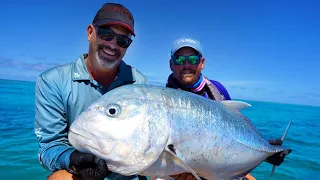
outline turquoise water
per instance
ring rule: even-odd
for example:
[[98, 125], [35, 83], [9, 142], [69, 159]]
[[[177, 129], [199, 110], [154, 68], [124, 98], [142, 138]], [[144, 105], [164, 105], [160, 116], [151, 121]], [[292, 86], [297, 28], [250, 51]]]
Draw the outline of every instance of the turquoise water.
[[[262, 102], [246, 101], [253, 106], [243, 111], [248, 116], [256, 127], [268, 138], [281, 138], [290, 119], [293, 119], [292, 124], [286, 137], [284, 145], [293, 149], [293, 152], [289, 155], [281, 166], [277, 167], [274, 175], [271, 179], [313, 179], [311, 180], [320, 179], [320, 107], [302, 106]], [[0, 179], [4, 180], [19, 179], [29, 180], [45, 179], [50, 173], [41, 167], [37, 160], [37, 148], [36, 138], [33, 132], [34, 114], [34, 82], [11, 81], [7, 80], [0, 80], [0, 175]], [[270, 175], [272, 166], [266, 163], [263, 163], [254, 170], [251, 174], [258, 179], [270, 179]]]

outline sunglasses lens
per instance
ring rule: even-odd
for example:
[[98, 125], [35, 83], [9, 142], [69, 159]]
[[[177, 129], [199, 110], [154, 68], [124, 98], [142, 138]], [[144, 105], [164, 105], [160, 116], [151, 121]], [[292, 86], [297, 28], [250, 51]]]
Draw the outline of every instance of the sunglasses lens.
[[100, 38], [107, 41], [111, 41], [115, 36], [115, 34], [110, 28], [106, 27], [99, 27], [99, 29], [98, 34]]
[[129, 37], [122, 35], [118, 35], [117, 40], [117, 45], [123, 48], [128, 48], [130, 45], [132, 41]]
[[200, 60], [200, 57], [195, 55], [191, 56], [189, 56], [189, 63], [192, 65], [199, 64]]
[[115, 33], [113, 30], [106, 26], [100, 26], [98, 32], [98, 36], [102, 39], [106, 41], [110, 41], [117, 37], [117, 45], [123, 48], [128, 48], [130, 45], [132, 41], [130, 38], [124, 35], [120, 35]]
[[184, 65], [186, 61], [186, 58], [183, 56], [179, 56], [175, 58], [174, 59], [175, 63], [178, 65]]

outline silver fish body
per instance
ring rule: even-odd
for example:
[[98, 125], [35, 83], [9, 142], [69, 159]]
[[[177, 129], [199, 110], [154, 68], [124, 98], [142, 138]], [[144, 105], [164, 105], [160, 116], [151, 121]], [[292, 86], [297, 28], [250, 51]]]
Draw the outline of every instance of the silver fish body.
[[195, 94], [180, 90], [156, 86], [131, 84], [119, 87], [110, 91], [94, 103], [74, 121], [70, 128], [69, 135], [69, 140], [74, 147], [80, 151], [92, 153], [98, 157], [106, 160], [110, 170], [125, 175], [140, 174], [155, 177], [164, 177], [180, 173], [187, 172], [186, 168], [173, 157], [168, 151], [168, 146], [175, 153], [176, 157], [200, 176], [206, 179], [240, 179], [268, 157], [276, 153], [284, 150], [282, 146], [273, 146], [257, 131], [247, 118], [234, 108], [235, 102], [226, 103], [207, 99]]

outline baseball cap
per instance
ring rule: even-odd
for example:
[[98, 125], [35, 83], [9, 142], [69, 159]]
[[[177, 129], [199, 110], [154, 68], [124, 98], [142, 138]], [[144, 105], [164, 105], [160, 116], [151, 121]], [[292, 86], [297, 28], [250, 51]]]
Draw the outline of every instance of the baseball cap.
[[201, 55], [202, 53], [202, 47], [199, 41], [194, 39], [188, 38], [180, 38], [176, 40], [175, 40], [172, 46], [171, 52], [171, 56], [175, 54], [175, 52], [179, 50], [180, 48], [185, 47], [190, 47], [194, 49], [200, 53]]
[[126, 28], [131, 32], [133, 36], [135, 36], [134, 29], [134, 19], [132, 14], [127, 8], [120, 4], [114, 3], [105, 3], [98, 11], [95, 16], [93, 20], [93, 24], [95, 24], [99, 26], [102, 25], [113, 24], [120, 25]]

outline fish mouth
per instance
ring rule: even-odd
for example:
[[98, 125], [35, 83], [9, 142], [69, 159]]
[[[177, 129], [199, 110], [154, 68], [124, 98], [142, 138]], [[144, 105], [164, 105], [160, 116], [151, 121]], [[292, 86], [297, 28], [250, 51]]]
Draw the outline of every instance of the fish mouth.
[[[89, 150], [90, 151], [95, 150], [93, 151], [97, 151], [103, 154], [106, 154], [97, 144], [96, 142], [92, 141], [89, 137], [82, 135], [83, 133], [79, 134], [81, 133], [75, 131], [70, 128], [69, 133], [69, 140], [76, 148]], [[94, 135], [90, 133], [85, 133], [90, 136], [94, 136]]]

